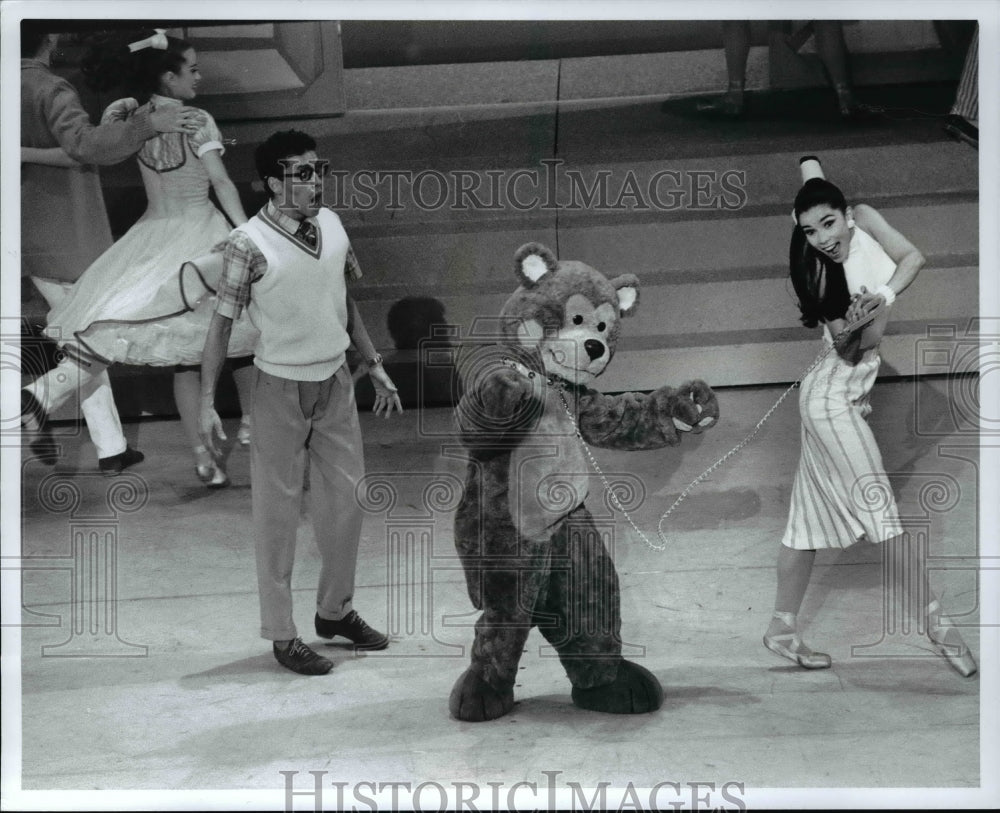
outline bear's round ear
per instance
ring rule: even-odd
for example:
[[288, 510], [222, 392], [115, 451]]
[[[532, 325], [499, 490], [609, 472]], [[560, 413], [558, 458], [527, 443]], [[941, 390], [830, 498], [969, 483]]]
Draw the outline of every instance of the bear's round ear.
[[519, 248], [515, 255], [515, 272], [521, 284], [529, 288], [534, 287], [546, 274], [555, 272], [558, 266], [556, 258], [548, 248], [538, 243], [528, 243]]
[[639, 287], [638, 278], [632, 274], [625, 274], [610, 280], [611, 284], [615, 288], [618, 300], [620, 313], [624, 316], [633, 314], [638, 303], [639, 297]]

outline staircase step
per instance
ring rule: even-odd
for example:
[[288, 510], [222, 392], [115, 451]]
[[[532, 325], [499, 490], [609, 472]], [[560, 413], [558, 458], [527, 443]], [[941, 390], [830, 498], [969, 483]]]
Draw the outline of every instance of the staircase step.
[[[817, 335], [807, 339], [785, 342], [760, 341], [706, 346], [636, 351], [624, 350], [617, 355], [608, 370], [598, 381], [600, 390], [611, 392], [636, 390], [647, 391], [663, 384], [676, 386], [684, 381], [696, 378], [704, 380], [714, 387], [791, 383], [800, 379], [823, 347]], [[887, 334], [879, 347], [883, 362], [878, 374], [881, 378], [923, 374], [974, 373], [967, 365], [958, 364], [960, 357], [950, 356], [948, 362], [922, 366], [917, 363], [921, 341], [927, 341], [937, 323], [926, 323], [925, 330], [901, 335]], [[955, 321], [945, 323], [949, 329]]]
[[[736, 218], [775, 209], [787, 211], [799, 184], [798, 162], [803, 151], [744, 154], [729, 152], [697, 157], [574, 162], [559, 158], [513, 167], [467, 167], [456, 161], [441, 161], [434, 170], [418, 165], [379, 174], [353, 172], [327, 186], [326, 202], [337, 210], [353, 238], [503, 228], [507, 223], [547, 222], [557, 215], [561, 227], [602, 220], [610, 224], [719, 217]], [[977, 164], [966, 146], [949, 141], [942, 143], [913, 143], [865, 150], [839, 149], [818, 152], [830, 177], [855, 200], [877, 203], [937, 196], [976, 198], [978, 186]]]
[[[540, 230], [524, 227], [519, 230], [389, 236], [352, 240], [366, 274], [355, 290], [358, 301], [386, 300], [406, 295], [444, 295], [513, 291], [511, 259], [520, 244], [533, 240], [544, 243], [567, 259], [581, 259], [599, 270], [635, 273], [649, 284], [689, 283], [701, 279], [711, 281], [766, 276], [781, 278], [787, 275], [786, 251], [792, 228], [790, 213], [756, 217], [601, 225], [556, 230], [552, 225]], [[978, 250], [978, 209], [975, 203], [962, 202], [938, 206], [878, 206], [887, 221], [914, 240], [925, 256], [939, 259], [976, 257]]]

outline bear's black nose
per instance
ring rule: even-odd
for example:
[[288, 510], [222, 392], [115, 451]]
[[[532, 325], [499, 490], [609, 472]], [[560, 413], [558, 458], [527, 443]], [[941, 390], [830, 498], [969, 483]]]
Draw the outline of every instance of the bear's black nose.
[[590, 339], [585, 341], [584, 346], [588, 355], [591, 360], [595, 360], [601, 357], [605, 351], [605, 346], [599, 341]]

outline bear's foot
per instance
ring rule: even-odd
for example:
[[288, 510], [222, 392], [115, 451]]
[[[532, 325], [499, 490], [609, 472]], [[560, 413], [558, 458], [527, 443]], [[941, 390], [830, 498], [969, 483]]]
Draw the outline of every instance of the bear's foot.
[[663, 690], [657, 678], [648, 669], [623, 659], [614, 682], [606, 685], [587, 689], [574, 687], [572, 691], [572, 700], [575, 705], [582, 708], [595, 711], [618, 714], [638, 714], [651, 712], [659, 709], [663, 701]]
[[470, 722], [480, 722], [499, 718], [510, 712], [514, 705], [513, 690], [499, 691], [494, 688], [470, 667], [457, 680], [451, 692], [449, 700], [449, 711], [455, 719]]

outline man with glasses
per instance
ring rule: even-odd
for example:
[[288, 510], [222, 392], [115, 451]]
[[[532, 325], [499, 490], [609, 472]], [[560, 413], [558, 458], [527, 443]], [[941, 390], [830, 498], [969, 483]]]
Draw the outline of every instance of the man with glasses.
[[293, 129], [273, 134], [255, 150], [256, 167], [270, 200], [248, 223], [234, 230], [226, 244], [218, 299], [203, 353], [200, 429], [204, 443], [216, 453], [215, 436], [225, 439], [214, 405], [215, 388], [227, 349], [232, 322], [244, 308], [261, 335], [255, 351], [251, 447], [252, 504], [261, 616], [261, 636], [272, 641], [274, 657], [284, 666], [303, 675], [326, 674], [333, 665], [313, 650], [298, 637], [292, 614], [291, 578], [306, 459], [310, 462], [311, 513], [316, 542], [322, 560], [314, 625], [320, 638], [346, 637], [359, 649], [385, 649], [388, 637], [369, 627], [352, 607], [357, 554], [363, 517], [354, 492], [364, 473], [363, 449], [352, 378], [344, 355], [352, 342], [366, 361], [376, 393], [375, 414], [402, 411], [396, 388], [386, 373], [346, 284], [362, 274], [337, 214], [322, 204], [326, 162], [318, 160], [314, 138]]

